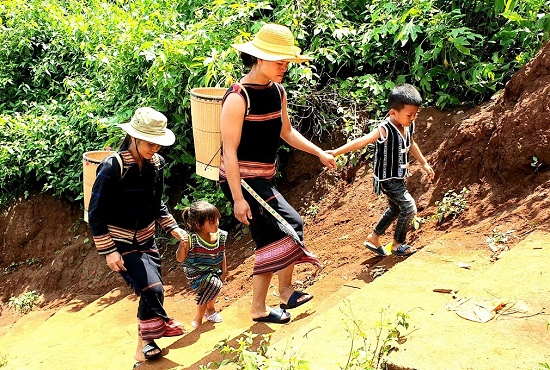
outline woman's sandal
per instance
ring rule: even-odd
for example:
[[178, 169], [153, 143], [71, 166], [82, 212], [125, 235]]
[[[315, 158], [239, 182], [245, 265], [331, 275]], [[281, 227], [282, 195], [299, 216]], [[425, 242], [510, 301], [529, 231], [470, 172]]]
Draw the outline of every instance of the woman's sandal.
[[[150, 360], [156, 358], [162, 354], [162, 351], [158, 345], [153, 341], [147, 344], [143, 347], [142, 352], [146, 360]], [[153, 351], [158, 350], [158, 353]], [[155, 352], [151, 354], [150, 352]]]

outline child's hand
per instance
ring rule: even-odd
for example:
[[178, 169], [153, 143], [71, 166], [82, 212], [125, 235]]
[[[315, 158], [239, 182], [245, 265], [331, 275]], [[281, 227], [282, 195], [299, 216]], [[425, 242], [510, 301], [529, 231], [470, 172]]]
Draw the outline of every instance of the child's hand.
[[425, 172], [427, 175], [429, 180], [431, 181], [434, 179], [435, 175], [435, 173], [432, 167], [426, 162], [422, 167], [422, 168]]
[[330, 170], [337, 169], [337, 165], [333, 155], [331, 154], [327, 151], [324, 151], [319, 154], [319, 158], [324, 165]]
[[333, 156], [334, 157], [336, 157], [335, 150], [334, 150], [330, 149], [332, 150], [326, 150], [325, 152]]
[[179, 240], [180, 242], [184, 242], [187, 241], [187, 235], [188, 235], [186, 231], [178, 227], [171, 231], [172, 236]]

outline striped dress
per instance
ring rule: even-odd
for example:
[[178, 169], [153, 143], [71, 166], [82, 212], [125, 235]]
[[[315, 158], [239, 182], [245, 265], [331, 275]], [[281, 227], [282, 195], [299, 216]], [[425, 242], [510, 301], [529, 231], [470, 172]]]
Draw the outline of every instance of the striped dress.
[[[275, 272], [294, 264], [307, 262], [319, 265], [316, 257], [303, 246], [303, 222], [302, 218], [277, 190], [272, 180], [276, 174], [277, 154], [280, 144], [280, 138], [282, 127], [282, 102], [285, 97], [286, 92], [281, 84], [271, 82], [266, 85], [245, 84], [246, 94], [238, 84], [229, 88], [223, 100], [230, 94], [237, 94], [242, 98], [245, 105], [249, 107], [249, 112], [244, 118], [239, 146], [237, 152], [240, 173], [240, 177], [246, 181], [250, 187], [292, 226], [302, 243], [297, 243], [277, 220], [268, 212], [247, 192], [243, 190], [243, 195], [250, 207], [252, 214], [250, 225], [251, 235], [256, 245], [253, 275], [271, 272]], [[220, 166], [220, 183], [222, 190], [228, 199], [233, 201], [230, 188], [226, 180], [225, 166], [222, 157], [222, 162]]]
[[193, 290], [197, 292], [197, 304], [201, 305], [210, 301], [216, 297], [221, 289], [222, 285], [220, 278], [222, 271], [222, 265], [225, 253], [227, 236], [227, 232], [222, 230], [218, 230], [218, 238], [216, 243], [209, 243], [202, 239], [197, 233], [189, 233], [189, 250], [185, 260], [183, 262], [183, 268]]

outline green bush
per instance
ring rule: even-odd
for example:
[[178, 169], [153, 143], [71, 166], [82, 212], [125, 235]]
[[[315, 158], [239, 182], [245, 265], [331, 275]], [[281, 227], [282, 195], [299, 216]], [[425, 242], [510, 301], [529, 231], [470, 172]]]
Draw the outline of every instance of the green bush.
[[14, 307], [15, 310], [20, 312], [26, 314], [33, 310], [37, 303], [40, 297], [37, 292], [33, 290], [22, 294], [20, 297], [11, 297], [8, 302], [9, 305]]
[[387, 91], [400, 82], [409, 82], [417, 86], [428, 104], [435, 104], [442, 108], [464, 103], [477, 103], [485, 100], [504, 85], [513, 73], [530, 59], [548, 37], [550, 18], [545, 0], [448, 2], [432, 0], [378, 1], [354, 0], [329, 0], [237, 2], [222, 0], [216, 2], [160, 0], [7, 0], [0, 3], [0, 97], [0, 186], [0, 204], [6, 204], [16, 197], [34, 190], [45, 190], [72, 201], [82, 199], [82, 153], [118, 145], [124, 134], [114, 125], [128, 121], [137, 106], [150, 105], [165, 113], [178, 138], [177, 144], [163, 151], [168, 161], [168, 194], [180, 194], [170, 201], [171, 205], [192, 200], [194, 196], [214, 191], [216, 199], [223, 199], [218, 190], [193, 176], [194, 152], [191, 130], [189, 89], [200, 86], [226, 86], [239, 79], [243, 72], [238, 56], [230, 47], [231, 43], [246, 41], [266, 22], [282, 23], [291, 27], [305, 53], [315, 56], [314, 63], [290, 66], [285, 82], [289, 96], [289, 107], [297, 126], [311, 138], [339, 131], [354, 135], [366, 127], [365, 120], [378, 118], [384, 114]]

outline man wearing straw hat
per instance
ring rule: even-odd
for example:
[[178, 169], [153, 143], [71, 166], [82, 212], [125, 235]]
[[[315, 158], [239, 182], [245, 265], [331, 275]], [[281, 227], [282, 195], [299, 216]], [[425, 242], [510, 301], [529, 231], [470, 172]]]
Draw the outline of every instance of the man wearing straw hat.
[[[301, 50], [294, 43], [293, 33], [286, 27], [275, 24], [266, 24], [260, 29], [251, 42], [231, 45], [240, 52], [244, 65], [250, 69], [238, 84], [233, 85], [224, 96], [221, 117], [221, 130], [223, 146], [222, 161], [220, 168], [220, 183], [225, 194], [233, 203], [235, 217], [241, 222], [250, 226], [251, 234], [256, 245], [253, 275], [253, 297], [251, 311], [252, 320], [259, 322], [282, 323], [290, 322], [290, 314], [286, 310], [300, 306], [312, 299], [312, 295], [293, 289], [292, 277], [295, 264], [306, 262], [318, 264], [316, 257], [307, 250], [303, 243], [303, 222], [300, 216], [277, 190], [272, 182], [276, 173], [276, 161], [280, 138], [293, 147], [317, 156], [324, 165], [330, 169], [337, 168], [334, 158], [305, 138], [291, 126], [287, 111], [286, 93], [281, 83], [289, 63], [298, 63], [312, 60], [301, 54]], [[266, 298], [271, 279], [276, 271], [278, 275], [281, 304], [278, 309], [266, 306]]]
[[98, 166], [96, 179], [93, 185], [89, 209], [89, 222], [95, 245], [100, 255], [105, 256], [107, 265], [111, 270], [120, 274], [140, 298], [137, 314], [138, 322], [138, 343], [134, 358], [138, 361], [135, 366], [144, 361], [161, 355], [161, 350], [155, 342], [158, 338], [185, 334], [182, 325], [169, 318], [163, 306], [164, 298], [164, 290], [161, 275], [160, 255], [155, 240], [156, 223], [181, 241], [188, 240], [185, 231], [180, 228], [162, 200], [164, 159], [156, 152], [163, 146], [173, 145], [175, 138], [173, 132], [167, 128], [167, 119], [163, 114], [149, 107], [143, 107], [137, 109], [130, 122], [119, 125], [127, 134], [117, 155], [108, 157]]

